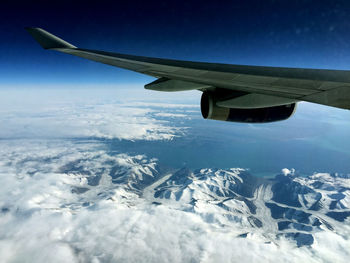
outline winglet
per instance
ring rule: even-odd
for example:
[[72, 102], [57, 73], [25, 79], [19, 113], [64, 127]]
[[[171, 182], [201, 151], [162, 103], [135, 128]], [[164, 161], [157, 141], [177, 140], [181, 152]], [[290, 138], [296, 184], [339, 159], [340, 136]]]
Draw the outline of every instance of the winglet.
[[44, 30], [40, 28], [32, 28], [28, 27], [26, 29], [37, 42], [45, 49], [51, 49], [70, 48], [76, 48], [75, 46], [63, 40]]

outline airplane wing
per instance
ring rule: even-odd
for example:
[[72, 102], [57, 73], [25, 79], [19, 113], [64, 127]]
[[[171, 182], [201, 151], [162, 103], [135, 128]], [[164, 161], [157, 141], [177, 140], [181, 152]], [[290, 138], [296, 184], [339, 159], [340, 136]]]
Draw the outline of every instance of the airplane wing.
[[[27, 30], [44, 49], [54, 50], [110, 65], [152, 76], [157, 78], [157, 80], [144, 86], [148, 89], [163, 91], [201, 90], [205, 93], [209, 111], [215, 111], [215, 107], [236, 109], [237, 113], [242, 114], [242, 108], [255, 113], [259, 109], [265, 109], [287, 105], [293, 105], [299, 101], [306, 101], [350, 110], [350, 71], [340, 70], [310, 69], [237, 65], [186, 61], [137, 56], [78, 48], [40, 28], [27, 28]], [[220, 118], [225, 118], [231, 113], [226, 110]], [[213, 106], [208, 105], [214, 102]]]

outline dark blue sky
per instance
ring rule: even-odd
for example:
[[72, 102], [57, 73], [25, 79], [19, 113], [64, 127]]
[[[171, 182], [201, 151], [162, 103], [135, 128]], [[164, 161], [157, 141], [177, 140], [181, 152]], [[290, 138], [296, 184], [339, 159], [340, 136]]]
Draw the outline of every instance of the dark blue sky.
[[89, 83], [144, 83], [153, 79], [141, 75], [55, 52], [42, 50], [31, 38], [23, 28], [27, 26], [41, 27], [80, 47], [141, 55], [189, 60], [243, 64], [340, 69], [350, 69], [350, 3], [346, 1], [265, 1], [129, 1], [77, 1], [72, 2], [32, 1], [28, 2], [6, 1], [1, 6], [0, 77], [2, 85], [16, 84]]

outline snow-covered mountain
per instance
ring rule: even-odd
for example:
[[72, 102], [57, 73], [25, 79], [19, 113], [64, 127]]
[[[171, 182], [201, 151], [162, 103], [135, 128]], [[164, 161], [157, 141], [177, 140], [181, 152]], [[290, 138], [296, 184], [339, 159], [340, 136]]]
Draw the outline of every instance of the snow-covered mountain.
[[[149, 160], [143, 156], [133, 156], [121, 155], [114, 159], [110, 157], [102, 162], [99, 156], [94, 162], [99, 163], [100, 168], [95, 166], [95, 171], [83, 171], [90, 160], [81, 160], [72, 162], [60, 167], [60, 172], [82, 175], [86, 176], [85, 186], [73, 186], [72, 191], [82, 197], [89, 191], [101, 188], [105, 190], [100, 193], [100, 197], [107, 198], [105, 187], [112, 189], [122, 189], [124, 195], [128, 193], [152, 205], [161, 205], [189, 213], [197, 214], [206, 222], [221, 229], [234, 229], [236, 236], [244, 238], [250, 235], [259, 235], [267, 242], [277, 242], [281, 237], [294, 241], [296, 246], [310, 246], [315, 242], [314, 233], [322, 231], [329, 231], [345, 237], [349, 236], [350, 210], [350, 175], [332, 174], [319, 173], [306, 177], [296, 175], [293, 170], [284, 169], [282, 173], [272, 178], [260, 178], [252, 175], [246, 170], [238, 168], [224, 169], [215, 169], [205, 168], [192, 171], [185, 168], [175, 171], [171, 171], [162, 167], [156, 160]], [[129, 205], [136, 205], [133, 198], [123, 197]], [[114, 196], [117, 201], [121, 198]]]
[[[210, 169], [206, 168], [193, 171], [182, 169], [162, 177], [156, 172], [153, 178], [153, 183], [147, 187], [143, 189], [143, 196], [155, 204], [169, 205], [181, 209], [198, 214], [207, 222], [222, 226], [229, 227], [238, 222], [242, 225], [240, 237], [246, 237], [249, 233], [260, 232], [268, 241], [273, 241], [282, 236], [295, 240], [298, 246], [312, 245], [314, 241], [313, 233], [319, 231], [332, 231], [345, 236], [350, 234], [344, 231], [344, 221], [349, 222], [350, 212], [350, 176], [335, 174], [317, 174], [307, 177], [301, 177], [291, 173], [278, 175], [271, 179], [258, 178], [251, 175], [248, 171], [236, 168], [230, 169]], [[144, 179], [148, 180], [147, 173], [143, 173]]]

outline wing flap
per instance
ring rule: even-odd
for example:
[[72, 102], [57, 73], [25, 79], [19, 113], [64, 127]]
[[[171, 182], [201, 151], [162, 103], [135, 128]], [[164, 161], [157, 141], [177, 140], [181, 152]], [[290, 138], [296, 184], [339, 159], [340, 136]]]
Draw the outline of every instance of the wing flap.
[[200, 89], [205, 89], [210, 88], [210, 86], [191, 82], [189, 82], [178, 80], [164, 78], [160, 78], [155, 81], [145, 85], [145, 89], [160, 91], [172, 92], [179, 91], [193, 90]]
[[345, 109], [350, 109], [350, 87], [348, 86], [341, 86], [343, 87], [339, 87], [325, 91], [324, 91], [307, 96], [303, 97], [303, 100], [306, 101], [321, 104], [335, 107]]

